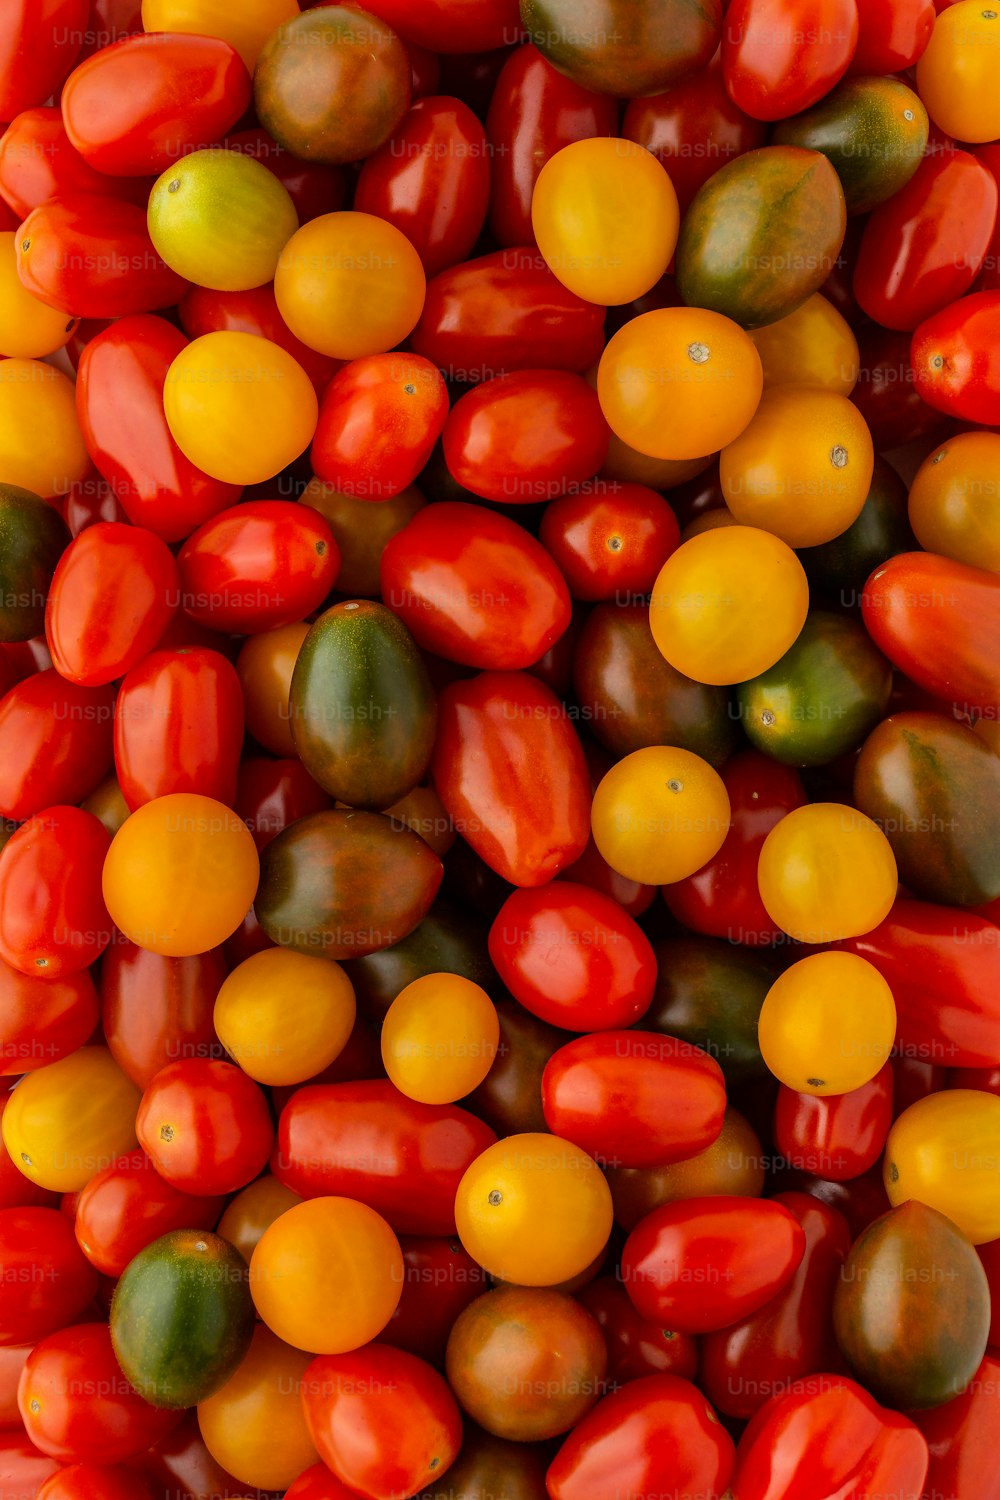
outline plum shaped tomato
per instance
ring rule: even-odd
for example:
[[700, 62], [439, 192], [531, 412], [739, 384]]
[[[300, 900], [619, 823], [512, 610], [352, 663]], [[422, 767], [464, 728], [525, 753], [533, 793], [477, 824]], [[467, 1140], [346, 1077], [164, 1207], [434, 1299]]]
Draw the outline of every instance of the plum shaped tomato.
[[112, 938], [111, 922], [100, 892], [101, 873], [109, 847], [109, 836], [100, 821], [91, 813], [67, 805], [46, 808], [22, 823], [0, 851], [0, 958], [23, 974], [56, 981], [77, 973], [96, 960]]

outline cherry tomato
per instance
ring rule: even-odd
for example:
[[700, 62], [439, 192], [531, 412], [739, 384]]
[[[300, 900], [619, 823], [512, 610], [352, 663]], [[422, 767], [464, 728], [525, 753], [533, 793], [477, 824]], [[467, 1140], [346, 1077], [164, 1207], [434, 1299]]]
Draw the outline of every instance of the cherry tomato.
[[[801, 959], [784, 971], [767, 992], [757, 1025], [761, 1051], [769, 1070], [789, 1088], [819, 1095], [843, 1095], [870, 1082], [886, 1063], [895, 1037], [896, 1015], [892, 992], [877, 968], [853, 954], [824, 952]], [[770, 857], [766, 845], [761, 864]]]
[[977, 0], [964, 0], [961, 4], [949, 6], [935, 23], [928, 44], [917, 64], [917, 87], [932, 120], [945, 133], [962, 141], [977, 142], [994, 141], [1000, 134], [1000, 115], [995, 86], [995, 57], [998, 41], [997, 17]]
[[90, 472], [90, 462], [76, 416], [72, 384], [60, 370], [40, 361], [12, 358], [0, 360], [0, 460], [5, 478], [4, 482], [44, 497], [65, 495]]
[[822, 389], [843, 397], [850, 396], [857, 382], [859, 373], [859, 353], [858, 342], [848, 322], [828, 299], [817, 292], [791, 314], [763, 328], [750, 331], [750, 336], [761, 357], [765, 387], [797, 385]]
[[150, 1082], [143, 1096], [135, 1127], [139, 1140], [161, 1177], [184, 1192], [210, 1196], [237, 1191], [259, 1173], [267, 1161], [273, 1139], [271, 1119], [263, 1093], [247, 1075], [229, 1063], [205, 1059], [194, 1059], [167, 1064]]
[[653, 1374], [671, 1374], [690, 1380], [695, 1376], [698, 1359], [697, 1345], [691, 1336], [664, 1329], [656, 1322], [644, 1319], [637, 1313], [619, 1279], [614, 1276], [602, 1276], [581, 1289], [576, 1295], [578, 1300], [594, 1317], [604, 1337], [608, 1356], [607, 1377], [610, 1384], [619, 1385]]
[[194, 1196], [180, 1191], [157, 1174], [148, 1156], [140, 1150], [118, 1159], [92, 1176], [78, 1197], [75, 1216], [75, 1233], [78, 1244], [90, 1263], [106, 1276], [119, 1277], [134, 1256], [162, 1235], [177, 1229], [211, 1229], [217, 1220], [223, 1201], [221, 1197]]
[[234, 809], [248, 826], [259, 852], [288, 825], [299, 818], [330, 808], [331, 798], [317, 785], [298, 759], [273, 760], [261, 757], [244, 760], [240, 763]]
[[115, 942], [104, 955], [100, 978], [103, 1028], [109, 1048], [122, 1070], [143, 1089], [168, 1062], [222, 1054], [212, 1022], [214, 1000], [227, 971], [221, 949], [212, 949], [193, 957], [166, 957], [122, 940]]
[[991, 1485], [995, 1486], [995, 1429], [1000, 1361], [993, 1355], [987, 1354], [966, 1391], [936, 1409], [916, 1414], [914, 1419], [928, 1444], [930, 1457], [925, 1493], [963, 1492], [988, 1494]]
[[[235, 1474], [240, 1483], [232, 1485], [228, 1475], [202, 1477], [190, 1478], [183, 1474], [184, 1488], [205, 1496], [237, 1492], [245, 1486], [283, 1490], [316, 1458], [316, 1450], [307, 1428], [301, 1396], [305, 1376], [310, 1364], [310, 1356], [285, 1344], [260, 1323], [255, 1329], [250, 1351], [230, 1380], [197, 1407], [198, 1426], [211, 1458]], [[179, 1477], [172, 1474], [173, 1488]]]
[[823, 1097], [811, 1092], [798, 1092], [784, 1085], [779, 1089], [773, 1123], [775, 1144], [782, 1155], [794, 1167], [837, 1182], [852, 1179], [868, 1171], [881, 1156], [893, 1117], [893, 1065], [888, 1061], [873, 1078], [859, 1087], [839, 1095]]
[[[25, 1176], [15, 1163], [1, 1137], [0, 1139], [0, 1209], [19, 1207], [59, 1207], [59, 1196], [54, 1192], [41, 1186]], [[0, 1097], [0, 1120], [13, 1094], [9, 1093]]]
[[[222, 144], [228, 151], [238, 151], [258, 161], [276, 176], [291, 197], [301, 224], [326, 213], [339, 211], [343, 207], [346, 191], [343, 169], [321, 163], [305, 161], [294, 156], [279, 145], [263, 127], [259, 126], [229, 134]], [[294, 0], [279, 0], [283, 4], [294, 4]]]
[[43, 1207], [4, 1207], [0, 1212], [0, 1235], [5, 1273], [0, 1289], [0, 1343], [5, 1347], [33, 1343], [79, 1318], [97, 1290], [97, 1276], [74, 1241], [72, 1224], [62, 1213]]
[[276, 947], [256, 954], [237, 966], [223, 983], [216, 998], [213, 1024], [227, 1051], [243, 1071], [258, 1082], [271, 1085], [296, 1084], [312, 1078], [337, 1058], [349, 1039], [356, 1015], [353, 987], [339, 963]]
[[803, 111], [825, 96], [846, 72], [859, 39], [859, 7], [854, 0], [802, 0], [793, 10], [780, 0], [733, 0], [727, 11], [723, 33], [721, 59], [726, 88], [735, 104], [753, 118], [764, 121], [779, 120]]
[[120, 1465], [110, 1466], [90, 1464], [73, 1464], [62, 1469], [45, 1481], [38, 1492], [37, 1500], [150, 1500], [150, 1491], [140, 1478], [130, 1469]]
[[1000, 454], [1000, 434], [971, 432], [956, 436], [929, 455], [914, 476], [909, 495], [909, 520], [920, 543], [925, 550], [980, 568], [1000, 573], [1000, 508], [994, 477]]
[[917, 62], [927, 46], [934, 28], [935, 16], [934, 0], [868, 0], [858, 7], [859, 27], [858, 44], [848, 69], [849, 74], [873, 76], [900, 73]]
[[54, 92], [70, 68], [82, 44], [89, 10], [89, 0], [16, 0], [6, 11], [0, 42], [0, 119], [10, 120], [22, 110], [45, 102]]
[[99, 889], [100, 873], [109, 845], [108, 834], [94, 815], [72, 807], [55, 805], [25, 821], [0, 851], [0, 957], [19, 972], [45, 979], [58, 979], [77, 973], [95, 960], [111, 940], [111, 925]]
[[0, 701], [0, 757], [4, 765], [4, 783], [0, 798], [0, 811], [6, 817], [21, 821], [55, 804], [77, 804], [92, 792], [110, 768], [113, 697], [110, 687], [84, 688], [66, 680], [50, 668], [15, 684]]
[[897, 893], [897, 870], [890, 844], [878, 825], [854, 809], [839, 803], [815, 803], [787, 813], [767, 836], [759, 856], [758, 879], [761, 898], [767, 912], [779, 928], [800, 941], [823, 944], [870, 931], [888, 914]]
[[178, 304], [178, 314], [184, 330], [192, 340], [213, 332], [234, 332], [250, 334], [265, 338], [286, 351], [303, 368], [319, 396], [339, 366], [339, 362], [318, 353], [293, 335], [282, 318], [277, 306], [273, 286], [262, 286], [239, 292], [222, 292], [193, 285]]
[[449, 406], [447, 388], [437, 367], [421, 357], [402, 354], [377, 354], [353, 361], [331, 379], [323, 396], [310, 456], [315, 475], [341, 493], [374, 502], [396, 496], [412, 484], [426, 464], [448, 416]]
[[105, 1046], [87, 1046], [24, 1077], [4, 1111], [2, 1123], [4, 1142], [13, 1160], [28, 1177], [51, 1190], [74, 1193], [83, 1188], [93, 1175], [136, 1146], [135, 1123], [140, 1094], [137, 1088], [122, 1072]]
[[473, 1301], [490, 1287], [487, 1274], [454, 1238], [432, 1237], [402, 1237], [400, 1241], [404, 1264], [402, 1294], [390, 1321], [379, 1336], [380, 1341], [419, 1355], [438, 1367], [443, 1367], [449, 1334], [458, 1315]]
[[911, 336], [905, 332], [882, 329], [877, 325], [869, 323], [858, 329], [859, 361], [858, 382], [850, 396], [867, 423], [878, 453], [899, 446], [933, 432], [942, 426], [944, 418], [923, 399], [917, 388], [917, 376], [910, 363]]
[[67, 320], [66, 315], [42, 303], [25, 289], [17, 275], [16, 234], [13, 230], [0, 233], [0, 348], [6, 355], [31, 359], [47, 356], [62, 348], [68, 341], [77, 326], [74, 319]]
[[57, 106], [38, 106], [19, 113], [0, 140], [0, 195], [14, 211], [20, 223], [33, 210], [56, 196], [81, 192], [124, 198], [143, 206], [149, 192], [146, 180], [111, 178], [91, 167], [70, 142], [63, 123], [61, 111]]
[[730, 826], [730, 807], [727, 791], [717, 772], [699, 756], [678, 747], [651, 746], [630, 753], [612, 767], [600, 783], [594, 795], [591, 816], [593, 835], [599, 851], [613, 869], [627, 878], [647, 884], [665, 884], [690, 876], [718, 854]]
[[141, 11], [143, 24], [147, 32], [193, 33], [224, 39], [239, 53], [247, 69], [251, 72], [261, 49], [272, 32], [282, 23], [298, 13], [297, 0], [243, 0], [238, 9], [221, 6], [214, 0], [142, 0]]
[[1000, 1124], [1000, 1096], [976, 1089], [951, 1089], [922, 1098], [905, 1110], [894, 1123], [886, 1142], [883, 1171], [886, 1191], [894, 1207], [914, 1198], [945, 1215], [976, 1245], [1000, 1239], [1000, 1190], [997, 1183], [995, 1145]]
[[477, 0], [472, 6], [465, 0], [426, 0], [417, 10], [406, 0], [373, 0], [370, 9], [389, 23], [405, 40], [438, 53], [473, 53], [510, 45], [520, 34], [517, 0]]
[[236, 665], [243, 694], [247, 730], [263, 747], [276, 755], [291, 756], [295, 753], [290, 727], [289, 694], [292, 673], [299, 649], [309, 630], [307, 622], [297, 622], [252, 636], [243, 644]]
[[483, 988], [459, 975], [444, 973], [425, 974], [404, 987], [392, 1002], [381, 1026], [381, 1056], [389, 1078], [405, 1096], [429, 1104], [445, 1104], [461, 1099], [482, 1083], [494, 1060], [499, 1039], [499, 1023], [495, 1007]]
[[915, 330], [911, 348], [911, 361], [919, 396], [936, 410], [970, 421], [993, 425], [1000, 425], [1000, 360], [997, 356], [997, 330], [1000, 325], [1000, 292], [987, 291], [964, 297], [930, 317]]
[[654, 491], [642, 485], [623, 485], [613, 482], [608, 486], [587, 488], [554, 501], [545, 510], [540, 531], [541, 540], [557, 562], [575, 599], [588, 601], [648, 594], [663, 563], [679, 543], [679, 527], [669, 504]]
[[99, 1017], [99, 1007], [93, 983], [87, 970], [76, 972], [61, 981], [26, 975], [4, 963], [0, 963], [0, 1075], [28, 1073], [68, 1055], [84, 1044], [95, 1030]]

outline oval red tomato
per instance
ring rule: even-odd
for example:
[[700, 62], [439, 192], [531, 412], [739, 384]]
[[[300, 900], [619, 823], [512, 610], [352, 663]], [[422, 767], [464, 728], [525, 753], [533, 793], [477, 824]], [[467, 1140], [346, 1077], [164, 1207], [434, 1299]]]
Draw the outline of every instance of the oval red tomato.
[[54, 106], [42, 106], [24, 110], [13, 119], [0, 141], [0, 195], [16, 213], [19, 224], [34, 209], [54, 197], [82, 192], [124, 198], [141, 205], [147, 202], [149, 183], [141, 179], [114, 179], [94, 169], [77, 151], [67, 135], [60, 108]]
[[745, 113], [761, 121], [781, 120], [808, 108], [829, 92], [846, 71], [857, 46], [859, 28], [857, 0], [800, 0], [792, 7], [783, 0], [733, 0], [726, 13], [721, 54], [724, 79], [731, 98]]
[[48, 1065], [73, 1052], [90, 1038], [100, 1019], [100, 1007], [92, 979], [86, 970], [70, 974], [61, 980], [47, 980], [23, 973], [0, 961], [0, 1075], [20, 1075]]
[[76, 1198], [75, 1233], [78, 1244], [90, 1263], [106, 1276], [119, 1277], [131, 1259], [154, 1240], [171, 1231], [182, 1229], [210, 1229], [215, 1225], [225, 1199], [187, 1194], [162, 1179], [144, 1151], [136, 1151], [98, 1172]]
[[162, 1178], [181, 1191], [201, 1196], [214, 1196], [238, 1191], [261, 1172], [269, 1157], [274, 1133], [265, 1095], [258, 1085], [232, 1063], [198, 1058], [170, 1063], [156, 1074], [146, 1087], [136, 1120], [136, 1136]]
[[798, 1093], [784, 1085], [780, 1086], [775, 1106], [773, 1125], [775, 1145], [791, 1166], [833, 1181], [845, 1181], [861, 1175], [870, 1169], [880, 1157], [893, 1119], [893, 1065], [888, 1062], [870, 1082], [845, 1094], [825, 1097]]
[[1000, 424], [1000, 292], [986, 291], [963, 297], [930, 317], [915, 330], [911, 346], [911, 360], [917, 391], [924, 401], [934, 409], [966, 421], [995, 426]]
[[50, 805], [79, 803], [98, 785], [112, 765], [112, 725], [115, 698], [109, 686], [85, 688], [68, 681], [51, 668], [16, 683], [0, 701], [0, 762], [3, 766], [3, 785], [0, 794], [0, 813], [19, 822]]
[[354, 360], [332, 377], [324, 393], [310, 453], [314, 473], [340, 493], [373, 502], [393, 498], [413, 483], [427, 462], [444, 425], [449, 409], [447, 388], [438, 367], [422, 357], [400, 353], [385, 353]]
[[190, 1059], [223, 1055], [213, 1025], [214, 1001], [229, 969], [221, 948], [195, 956], [178, 958], [157, 954], [125, 941], [117, 941], [104, 955], [100, 976], [103, 1027], [110, 1051], [123, 1071], [143, 1089], [166, 1064]]
[[0, 32], [0, 120], [10, 120], [22, 110], [46, 102], [71, 66], [83, 42], [89, 7], [88, 0], [12, 0], [6, 7]]
[[101, 894], [101, 873], [111, 839], [97, 817], [76, 807], [54, 806], [25, 821], [0, 851], [0, 957], [21, 973], [45, 979], [60, 979], [83, 970], [99, 956], [111, 939], [112, 925]]
[[33, 1207], [0, 1208], [0, 1257], [5, 1271], [0, 1281], [0, 1346], [15, 1346], [32, 1343], [79, 1317], [97, 1290], [97, 1275], [81, 1252], [74, 1237], [72, 1222], [63, 1214], [51, 1208]]

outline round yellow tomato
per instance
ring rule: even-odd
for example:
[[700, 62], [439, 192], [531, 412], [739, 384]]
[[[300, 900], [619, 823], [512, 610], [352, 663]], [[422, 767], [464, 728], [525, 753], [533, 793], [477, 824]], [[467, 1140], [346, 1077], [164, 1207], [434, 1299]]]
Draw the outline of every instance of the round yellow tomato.
[[383, 811], [385, 816], [415, 832], [442, 858], [452, 846], [456, 837], [456, 831], [444, 805], [433, 787], [419, 786]]
[[572, 1279], [588, 1268], [606, 1244], [612, 1227], [612, 1203], [607, 1181], [594, 1160], [576, 1146], [556, 1136], [533, 1132], [509, 1136], [489, 1147], [468, 1167], [457, 1190], [455, 1210], [458, 1233], [464, 1247], [490, 1274], [510, 1282], [530, 1286], [554, 1286]]
[[634, 751], [617, 762], [600, 781], [592, 802], [592, 826], [595, 843], [603, 859], [622, 877], [649, 885], [667, 884], [687, 878], [716, 855], [731, 825], [729, 796], [720, 776], [702, 757], [681, 748], [655, 745]]
[[221, 38], [239, 52], [248, 70], [252, 73], [258, 54], [273, 31], [284, 22], [299, 14], [298, 0], [241, 0], [235, 4], [230, 0], [142, 0], [141, 15], [145, 32], [191, 33]]
[[221, 944], [243, 921], [255, 895], [259, 873], [258, 853], [245, 823], [229, 808], [214, 799], [182, 792], [157, 798], [133, 812], [115, 835], [103, 867], [103, 896], [113, 922], [131, 941], [148, 950], [174, 957], [197, 955]]
[[384, 1218], [361, 1202], [340, 1197], [309, 1198], [277, 1217], [261, 1236], [250, 1261], [250, 1288], [259, 1316], [277, 1336], [295, 1347], [315, 1353], [342, 1353], [356, 1349], [376, 1338], [389, 1321], [399, 1301], [404, 1280], [404, 1263], [398, 1240]]
[[713, 311], [679, 307], [658, 309], [629, 320], [609, 341], [600, 361], [597, 387], [602, 410], [612, 430], [631, 447], [656, 458], [677, 460], [706, 457], [733, 441], [750, 422], [760, 401], [763, 381], [761, 360], [749, 335], [731, 320]]
[[863, 958], [849, 953], [826, 952], [808, 956], [785, 970], [768, 991], [759, 1017], [759, 1041], [763, 1058], [772, 1074], [794, 1091], [822, 1096], [846, 1093], [865, 1085], [879, 1072], [887, 1060], [895, 1038], [896, 1012], [891, 988], [876, 968]]
[[222, 291], [250, 290], [272, 281], [281, 250], [298, 228], [298, 217], [293, 201], [282, 183], [264, 164], [241, 152], [212, 147], [190, 153], [160, 175], [150, 193], [147, 214], [149, 234], [160, 257], [181, 276], [199, 286]]
[[963, 142], [979, 143], [992, 142], [1000, 136], [1000, 9], [981, 0], [963, 0], [938, 13], [929, 44], [916, 65], [916, 87], [930, 117], [943, 133]]
[[164, 409], [171, 435], [191, 462], [216, 479], [240, 485], [252, 485], [272, 478], [307, 449], [317, 425], [318, 403], [314, 387], [297, 360], [273, 342], [249, 333], [213, 332], [194, 339], [175, 358], [167, 373], [164, 390]]
[[550, 270], [565, 286], [585, 300], [605, 306], [625, 304], [647, 293], [665, 273], [675, 249], [680, 222], [677, 197], [666, 170], [651, 153], [631, 140], [601, 137], [575, 141], [559, 150], [545, 163], [536, 181], [531, 204], [532, 225], [538, 247]]
[[271, 1173], [266, 1173], [238, 1193], [230, 1202], [219, 1221], [217, 1233], [231, 1243], [249, 1264], [255, 1248], [264, 1233], [279, 1216], [303, 1201], [300, 1196], [282, 1184]]
[[889, 912], [897, 892], [897, 869], [892, 849], [882, 830], [869, 818], [846, 804], [816, 803], [787, 812], [766, 837], [758, 862], [758, 888], [765, 908], [776, 925], [797, 940], [812, 944], [827, 943], [866, 933], [879, 924]]
[[135, 1122], [142, 1092], [120, 1069], [106, 1046], [86, 1046], [59, 1060], [26, 1075], [9, 1096], [2, 1118], [2, 1139], [13, 1162], [27, 1178], [47, 1189], [62, 1193], [80, 1191], [98, 1171], [136, 1147]]
[[869, 492], [874, 468], [874, 448], [868, 427], [857, 408], [845, 397], [830, 391], [781, 386], [766, 391], [751, 423], [720, 454], [720, 480], [728, 507], [741, 524], [759, 527], [796, 548], [822, 544], [842, 534], [858, 517]]
[[308, 623], [303, 621], [249, 637], [241, 648], [236, 665], [243, 693], [246, 729], [261, 745], [275, 755], [289, 758], [297, 756], [290, 728], [289, 695], [291, 678], [300, 648], [310, 628]]
[[234, 1375], [215, 1393], [197, 1405], [197, 1416], [202, 1439], [215, 1461], [245, 1485], [266, 1490], [284, 1491], [303, 1470], [318, 1461], [318, 1456], [308, 1432], [301, 1397], [302, 1380], [313, 1356], [288, 1346], [262, 1325], [256, 1326], [250, 1349]]
[[337, 1058], [349, 1039], [356, 1015], [354, 988], [341, 966], [337, 962], [276, 947], [249, 956], [230, 973], [217, 994], [214, 1010], [214, 1026], [219, 1039], [242, 1070], [258, 1082], [275, 1086], [297, 1084], [313, 1077]]
[[963, 433], [945, 442], [922, 463], [911, 484], [908, 506], [910, 523], [922, 549], [980, 568], [1000, 572], [1000, 434], [976, 431]]
[[0, 354], [27, 359], [39, 359], [63, 347], [79, 321], [44, 304], [27, 291], [18, 277], [16, 263], [15, 233], [9, 231], [0, 233]]
[[949, 1217], [975, 1245], [1000, 1238], [1000, 1096], [984, 1091], [963, 1088], [937, 1092], [918, 1100], [901, 1113], [889, 1132], [884, 1155], [884, 1183], [893, 1207], [915, 1198]]
[[47, 364], [27, 358], [11, 358], [0, 361], [0, 474], [4, 483], [27, 489], [43, 497], [65, 494], [88, 474], [90, 462], [76, 414], [74, 386], [64, 373]]
[[410, 1098], [426, 1104], [450, 1103], [467, 1095], [483, 1081], [493, 1063], [499, 1039], [499, 1022], [493, 1002], [480, 986], [457, 974], [442, 972], [424, 975], [405, 985], [386, 1012], [381, 1034], [382, 1059], [388, 1076], [396, 1087]]
[[303, 225], [283, 247], [274, 281], [274, 291], [282, 317], [293, 333], [310, 348], [336, 358], [349, 360], [390, 350], [403, 341], [416, 325], [423, 307], [426, 282], [421, 259], [405, 235], [386, 220], [364, 213], [344, 211], [321, 216]]
[[816, 293], [787, 317], [749, 333], [762, 362], [764, 387], [789, 386], [818, 388], [848, 397], [857, 383], [860, 358], [858, 344], [851, 327], [837, 309], [822, 294]]
[[677, 670], [701, 683], [730, 686], [759, 674], [779, 660], [798, 637], [808, 612], [808, 583], [800, 561], [786, 544], [767, 531], [737, 525], [716, 527], [682, 543], [662, 567], [654, 586], [650, 607], [650, 627], [659, 652]]
[[765, 1179], [765, 1156], [759, 1137], [744, 1116], [729, 1105], [725, 1112], [721, 1133], [713, 1143], [695, 1156], [666, 1166], [650, 1168], [610, 1168], [608, 1174], [616, 1220], [627, 1233], [647, 1214], [664, 1203], [702, 1196], [723, 1196], [760, 1197], [763, 1191]]

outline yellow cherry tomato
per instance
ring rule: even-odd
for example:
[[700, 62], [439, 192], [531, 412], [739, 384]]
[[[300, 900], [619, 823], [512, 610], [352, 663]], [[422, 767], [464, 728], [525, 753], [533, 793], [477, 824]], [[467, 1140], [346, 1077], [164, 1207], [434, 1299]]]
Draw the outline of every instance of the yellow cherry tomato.
[[526, 1286], [553, 1286], [567, 1281], [587, 1269], [606, 1245], [612, 1226], [612, 1203], [607, 1181], [594, 1159], [571, 1143], [553, 1135], [531, 1132], [503, 1138], [480, 1154], [463, 1175], [456, 1196], [456, 1224], [463, 1247], [494, 1277]]
[[249, 637], [241, 648], [236, 665], [243, 693], [246, 729], [263, 747], [279, 757], [296, 757], [290, 726], [289, 695], [291, 678], [300, 648], [310, 628], [308, 622], [302, 621]]
[[295, 359], [272, 341], [250, 334], [224, 331], [206, 334], [191, 341], [175, 358], [167, 373], [164, 389], [164, 409], [170, 432], [186, 457], [212, 477], [230, 483], [250, 485], [272, 478], [308, 448], [317, 424], [318, 402], [313, 384]]
[[677, 460], [704, 457], [720, 450], [742, 432], [756, 412], [763, 386], [761, 360], [749, 335], [728, 317], [702, 309], [679, 307], [658, 309], [629, 320], [609, 341], [599, 364], [597, 388], [602, 410], [612, 430], [631, 447], [656, 458]]
[[891, 846], [880, 828], [867, 816], [846, 804], [816, 803], [789, 812], [772, 828], [762, 847], [758, 864], [758, 888], [765, 908], [776, 925], [796, 940], [812, 944], [827, 943], [866, 933], [879, 924], [889, 912], [897, 892], [897, 869]]
[[250, 290], [272, 281], [281, 250], [298, 228], [298, 215], [287, 189], [265, 165], [242, 152], [213, 148], [192, 152], [161, 174], [150, 192], [147, 214], [149, 234], [159, 255], [178, 274], [201, 287], [225, 291]]
[[271, 1173], [266, 1173], [241, 1191], [231, 1200], [218, 1223], [217, 1233], [231, 1243], [249, 1264], [255, 1248], [264, 1233], [279, 1216], [303, 1201], [300, 1196], [280, 1182]]
[[826, 952], [808, 956], [785, 970], [768, 991], [759, 1017], [759, 1040], [762, 1056], [772, 1074], [795, 1092], [823, 1096], [851, 1092], [869, 1082], [887, 1062], [895, 1037], [896, 1013], [892, 991], [880, 972], [866, 960], [850, 953]]
[[857, 519], [868, 495], [874, 468], [874, 448], [870, 432], [858, 409], [844, 396], [828, 391], [781, 386], [766, 391], [751, 423], [720, 454], [720, 480], [727, 505], [740, 523], [764, 529], [795, 548], [822, 544], [842, 534]]
[[306, 1200], [283, 1213], [263, 1232], [250, 1261], [250, 1288], [258, 1313], [273, 1333], [294, 1347], [316, 1353], [343, 1353], [359, 1348], [378, 1336], [391, 1318], [403, 1291], [404, 1263], [398, 1240], [384, 1218], [363, 1203], [343, 1197], [319, 1197]]
[[983, 569], [1000, 573], [1000, 434], [979, 431], [960, 434], [944, 443], [924, 460], [911, 483], [908, 506], [910, 523], [922, 549]]
[[902, 1112], [890, 1130], [884, 1153], [884, 1181], [889, 1200], [895, 1207], [914, 1198], [948, 1216], [975, 1245], [1000, 1238], [1000, 1096], [984, 1091], [963, 1088], [937, 1092], [920, 1099]]
[[142, 1091], [123, 1073], [105, 1046], [86, 1046], [59, 1060], [26, 1075], [9, 1096], [2, 1118], [2, 1140], [13, 1162], [25, 1176], [45, 1189], [62, 1193], [79, 1191], [100, 1171], [136, 1147], [135, 1122]]
[[858, 343], [850, 326], [838, 310], [822, 294], [816, 293], [787, 317], [749, 333], [762, 361], [764, 387], [789, 386], [818, 388], [848, 397], [857, 383], [860, 359]]
[[600, 781], [592, 802], [592, 826], [595, 843], [603, 859], [622, 877], [649, 885], [669, 884], [688, 877], [715, 856], [730, 827], [730, 802], [724, 783], [716, 771], [700, 756], [675, 746], [651, 746], [634, 751], [617, 762]]
[[63, 347], [76, 327], [78, 320], [44, 304], [27, 291], [17, 275], [15, 240], [14, 231], [0, 232], [0, 354], [27, 359], [39, 359]]
[[538, 247], [550, 270], [565, 286], [585, 300], [605, 306], [625, 304], [647, 293], [665, 273], [676, 247], [679, 225], [678, 199], [666, 170], [652, 153], [632, 141], [601, 137], [576, 141], [560, 149], [545, 163], [536, 181], [531, 204], [532, 225]]
[[721, 1133], [713, 1143], [695, 1156], [663, 1167], [645, 1168], [610, 1168], [607, 1173], [613, 1201], [616, 1222], [628, 1233], [651, 1211], [665, 1203], [693, 1197], [731, 1195], [758, 1198], [763, 1192], [766, 1162], [760, 1139], [745, 1117], [731, 1106], [726, 1108]]
[[248, 70], [252, 72], [260, 50], [273, 31], [284, 22], [299, 14], [298, 0], [208, 0], [142, 0], [141, 14], [145, 32], [190, 33], [217, 37], [227, 42], [239, 52]]
[[304, 1469], [317, 1462], [318, 1456], [308, 1432], [301, 1397], [302, 1381], [312, 1356], [285, 1344], [264, 1326], [256, 1326], [249, 1351], [233, 1376], [220, 1389], [197, 1406], [198, 1425], [206, 1448], [219, 1465], [243, 1483], [256, 1489], [285, 1491]]
[[0, 474], [5, 483], [27, 489], [43, 497], [65, 494], [90, 471], [90, 461], [76, 415], [74, 386], [64, 373], [47, 364], [27, 358], [0, 359]]
[[405, 986], [392, 1002], [384, 1019], [381, 1034], [382, 1059], [391, 1082], [410, 1098], [426, 1104], [450, 1103], [467, 1095], [483, 1081], [493, 1063], [499, 1039], [499, 1022], [493, 1002], [480, 986], [458, 974], [442, 972], [423, 975]]
[[403, 341], [416, 325], [423, 307], [426, 282], [421, 259], [405, 235], [386, 220], [364, 213], [344, 211], [321, 216], [303, 225], [283, 247], [274, 281], [274, 291], [282, 317], [293, 333], [310, 348], [336, 358], [349, 360], [390, 350]]
[[220, 945], [243, 921], [255, 896], [259, 872], [258, 854], [245, 823], [229, 808], [212, 798], [182, 792], [154, 799], [132, 813], [112, 840], [103, 869], [103, 896], [114, 924], [137, 946], [165, 955], [177, 957], [197, 955]]
[[414, 789], [397, 802], [383, 810], [385, 816], [417, 833], [441, 858], [451, 848], [457, 835], [452, 821], [434, 788], [421, 786]]
[[808, 608], [808, 583], [800, 561], [785, 543], [767, 531], [737, 525], [717, 526], [682, 543], [665, 563], [655, 583], [650, 604], [650, 628], [660, 653], [675, 669], [699, 682], [715, 685], [731, 685], [752, 678], [778, 661], [795, 641], [804, 624]]
[[988, 0], [963, 0], [938, 13], [929, 43], [916, 67], [916, 87], [932, 121], [947, 135], [963, 142], [982, 143], [994, 141], [1000, 134], [1000, 11]]
[[219, 990], [214, 1006], [214, 1025], [218, 1037], [239, 1067], [257, 1082], [276, 1086], [300, 1083], [315, 1076], [336, 1059], [349, 1039], [356, 1015], [354, 988], [341, 966], [334, 961], [276, 947], [249, 956], [230, 973]]

